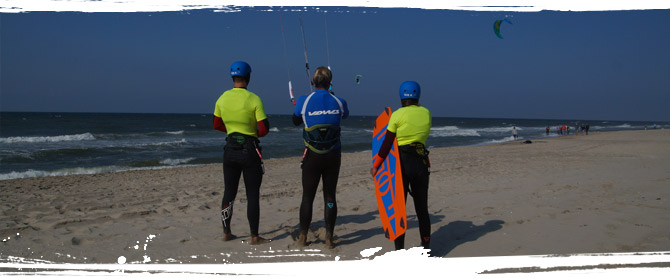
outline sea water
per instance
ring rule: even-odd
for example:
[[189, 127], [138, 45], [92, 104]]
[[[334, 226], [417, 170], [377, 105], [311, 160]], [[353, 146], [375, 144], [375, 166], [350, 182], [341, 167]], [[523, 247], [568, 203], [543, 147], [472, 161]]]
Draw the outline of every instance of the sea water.
[[[32, 177], [98, 173], [221, 163], [226, 134], [212, 128], [212, 114], [119, 114], [97, 113], [33, 113], [1, 112], [0, 117], [0, 180]], [[625, 130], [639, 130], [648, 127], [667, 128], [670, 124], [666, 122], [595, 121], [525, 119], [444, 118], [434, 117], [430, 136], [427, 142], [428, 148], [490, 144], [513, 141], [512, 131], [515, 126], [519, 136], [517, 140], [524, 140], [558, 136], [556, 127], [564, 124], [569, 126], [573, 135], [578, 122], [590, 123], [590, 132]], [[304, 148], [302, 136], [302, 126], [293, 126], [290, 115], [269, 115], [270, 131], [268, 135], [260, 139], [264, 159], [300, 156]], [[372, 132], [375, 116], [352, 116], [342, 121], [341, 139], [343, 152], [370, 151]], [[546, 135], [546, 126], [550, 126], [550, 134]]]

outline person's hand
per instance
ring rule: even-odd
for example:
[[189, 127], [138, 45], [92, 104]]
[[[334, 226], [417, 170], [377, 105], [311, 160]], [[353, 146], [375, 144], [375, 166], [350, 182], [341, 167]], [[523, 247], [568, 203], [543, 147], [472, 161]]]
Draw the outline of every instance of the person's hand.
[[374, 177], [377, 171], [373, 166], [370, 170], [370, 172], [371, 176], [372, 176]]

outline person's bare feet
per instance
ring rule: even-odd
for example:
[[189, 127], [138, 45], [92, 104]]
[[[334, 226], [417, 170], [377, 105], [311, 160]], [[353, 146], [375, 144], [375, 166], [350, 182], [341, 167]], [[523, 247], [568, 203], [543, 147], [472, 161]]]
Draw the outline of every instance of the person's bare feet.
[[307, 245], [306, 238], [307, 236], [304, 234], [300, 234], [298, 240], [296, 241], [296, 245], [299, 247], [303, 247]]
[[264, 244], [270, 242], [270, 240], [268, 240], [259, 236], [252, 236], [251, 239], [250, 243], [251, 245], [255, 245]]
[[223, 237], [223, 241], [229, 241], [234, 239], [238, 237], [237, 236], [231, 233], [224, 233]]
[[335, 248], [335, 246], [333, 238], [328, 238], [325, 240], [325, 244], [327, 248], [331, 249]]

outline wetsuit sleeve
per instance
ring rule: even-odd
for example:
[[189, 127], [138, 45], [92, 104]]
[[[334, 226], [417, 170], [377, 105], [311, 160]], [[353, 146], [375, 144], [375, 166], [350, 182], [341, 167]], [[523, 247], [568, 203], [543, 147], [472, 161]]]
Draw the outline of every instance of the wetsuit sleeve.
[[214, 116], [213, 119], [213, 128], [222, 132], [227, 132], [226, 127], [222, 119], [223, 118], [217, 117], [219, 116]]
[[295, 126], [297, 126], [303, 123], [302, 114], [302, 108], [304, 104], [305, 98], [306, 97], [302, 96], [298, 98], [298, 99], [295, 106], [294, 105], [294, 110], [292, 118], [292, 121]]
[[302, 108], [304, 104], [305, 98], [306, 97], [302, 96], [298, 98], [298, 99], [295, 106], [294, 105], [294, 110], [293, 115], [300, 117], [301, 117], [302, 113]]
[[252, 95], [254, 96], [255, 106], [255, 115], [254, 115], [257, 120], [257, 121], [261, 121], [267, 119], [267, 116], [264, 109], [264, 105], [261, 99], [256, 95]]
[[378, 169], [379, 167], [387, 156], [391, 148], [396, 137], [396, 134], [387, 130], [385, 136], [384, 140], [380, 148], [380, 149], [374, 159], [373, 166], [374, 169]]
[[268, 134], [270, 128], [268, 119], [265, 119], [261, 121], [258, 121], [258, 137], [263, 137]]
[[343, 99], [340, 98], [341, 103], [342, 101], [343, 109], [343, 114], [342, 118], [344, 119], [348, 117], [349, 116], [349, 112], [347, 102]]
[[298, 116], [295, 115], [295, 113], [292, 117], [292, 121], [295, 126], [301, 125], [303, 122], [303, 121], [302, 117]]

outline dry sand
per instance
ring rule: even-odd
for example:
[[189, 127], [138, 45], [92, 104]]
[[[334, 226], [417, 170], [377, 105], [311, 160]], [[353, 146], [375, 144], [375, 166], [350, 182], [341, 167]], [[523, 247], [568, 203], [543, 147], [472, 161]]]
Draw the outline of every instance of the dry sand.
[[[374, 196], [372, 179], [369, 174], [370, 152], [344, 154], [338, 187], [338, 217], [335, 232], [336, 249], [329, 250], [324, 244], [323, 199], [317, 194], [308, 246], [302, 249], [295, 247], [301, 192], [299, 158], [268, 159], [261, 191], [260, 235], [273, 241], [268, 244], [253, 246], [246, 243], [249, 239], [244, 187], [240, 186], [232, 222], [233, 231], [240, 238], [227, 242], [221, 240], [220, 206], [223, 190], [222, 166], [214, 165], [87, 175], [20, 179], [0, 181], [0, 259], [5, 260], [11, 256], [62, 263], [115, 263], [121, 255], [129, 262], [180, 263], [205, 263], [274, 262], [325, 260], [354, 260], [362, 258], [361, 251], [376, 247], [384, 247], [376, 256], [393, 250], [393, 244], [384, 238]], [[432, 257], [459, 257], [657, 251], [670, 251], [670, 130], [612, 132], [534, 140], [531, 145], [518, 142], [495, 145], [431, 149], [432, 170], [429, 195], [429, 209], [432, 225]], [[408, 201], [408, 227], [406, 247], [419, 246], [418, 226], [411, 197]]]

